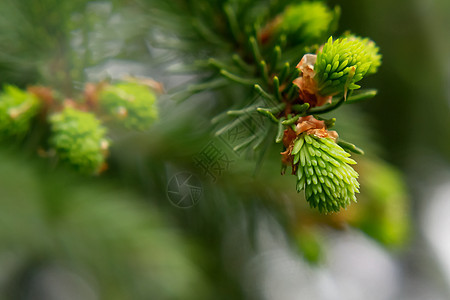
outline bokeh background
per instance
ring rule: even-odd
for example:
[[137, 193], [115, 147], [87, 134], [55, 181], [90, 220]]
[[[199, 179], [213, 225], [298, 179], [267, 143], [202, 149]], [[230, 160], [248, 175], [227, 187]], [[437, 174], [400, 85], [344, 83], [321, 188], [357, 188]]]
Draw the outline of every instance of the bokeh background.
[[[367, 154], [357, 159], [362, 187], [358, 202], [342, 213], [324, 216], [313, 211], [295, 191], [293, 178], [279, 175], [279, 147], [269, 146], [262, 160], [230, 150], [226, 140], [214, 136], [211, 119], [230, 105], [241, 93], [232, 88], [198, 93], [189, 84], [196, 75], [186, 73], [184, 62], [205, 51], [202, 44], [194, 44], [196, 52], [182, 57], [166, 48], [181, 48], [178, 38], [164, 30], [179, 30], [188, 15], [166, 16], [158, 8], [164, 1], [112, 1], [2, 0], [0, 6], [0, 83], [17, 85], [22, 88], [36, 83], [56, 88], [67, 97], [76, 97], [86, 83], [109, 79], [120, 79], [127, 75], [146, 76], [164, 84], [166, 92], [158, 97], [159, 119], [147, 132], [131, 132], [112, 129], [113, 144], [108, 161], [108, 170], [97, 176], [84, 176], [37, 154], [36, 147], [47, 131], [34, 128], [22, 142], [2, 140], [0, 154], [0, 299], [284, 299], [378, 299], [441, 300], [450, 299], [450, 117], [450, 2], [445, 0], [353, 1], [328, 1], [329, 6], [339, 5], [342, 11], [337, 35], [348, 30], [376, 41], [383, 55], [383, 63], [378, 73], [364, 81], [364, 86], [377, 88], [379, 92], [375, 98], [355, 106], [344, 107], [333, 115], [338, 118], [337, 128], [343, 136], [363, 147]], [[220, 169], [208, 174], [198, 168], [197, 159], [211, 143], [226, 157]], [[179, 195], [188, 195], [192, 203], [179, 202]], [[180, 191], [179, 180], [191, 184]], [[193, 95], [184, 101], [185, 95], [186, 90]]]

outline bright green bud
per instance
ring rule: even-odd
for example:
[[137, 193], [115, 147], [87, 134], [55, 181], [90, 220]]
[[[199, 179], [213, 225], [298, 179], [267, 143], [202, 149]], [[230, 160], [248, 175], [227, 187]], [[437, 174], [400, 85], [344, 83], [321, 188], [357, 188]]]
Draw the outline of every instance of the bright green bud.
[[14, 137], [22, 137], [29, 131], [32, 119], [39, 113], [40, 103], [38, 99], [34, 94], [21, 90], [17, 87], [8, 85], [4, 87], [4, 92], [0, 96], [0, 140], [5, 138]]
[[158, 112], [155, 93], [144, 85], [136, 83], [119, 83], [119, 84], [108, 86], [100, 93], [100, 103], [102, 107], [124, 126], [129, 129], [144, 130], [148, 129], [153, 122], [158, 118]]
[[315, 78], [318, 88], [318, 93], [322, 96], [334, 95], [344, 93], [349, 90], [359, 89], [361, 87], [355, 83], [362, 79], [367, 74], [374, 73], [380, 64], [381, 57], [378, 53], [378, 48], [375, 43], [366, 39], [362, 39], [353, 37], [349, 38], [341, 38], [334, 41], [331, 36], [328, 41], [317, 55], [317, 60], [313, 70], [316, 72]]
[[82, 111], [67, 107], [61, 112], [55, 114], [50, 117], [52, 136], [50, 142], [56, 151], [60, 159], [74, 166], [82, 172], [91, 174], [99, 171], [100, 167], [103, 165], [109, 144], [108, 140], [105, 137], [106, 129], [101, 124], [99, 120], [91, 113]]
[[304, 2], [299, 4], [289, 6], [280, 17], [281, 21], [279, 29], [281, 32], [286, 34], [290, 37], [305, 40], [322, 38], [323, 35], [326, 34], [334, 17], [333, 13], [323, 2]]
[[313, 135], [302, 134], [295, 140], [292, 154], [294, 157], [294, 164], [297, 165], [297, 191], [305, 190], [306, 198], [311, 207], [318, 208], [321, 213], [337, 212], [342, 208], [347, 207], [352, 201], [356, 201], [355, 193], [359, 193], [359, 184], [357, 180], [358, 174], [349, 164], [355, 164], [356, 162], [348, 157], [351, 155], [345, 151], [330, 138], [320, 138]]

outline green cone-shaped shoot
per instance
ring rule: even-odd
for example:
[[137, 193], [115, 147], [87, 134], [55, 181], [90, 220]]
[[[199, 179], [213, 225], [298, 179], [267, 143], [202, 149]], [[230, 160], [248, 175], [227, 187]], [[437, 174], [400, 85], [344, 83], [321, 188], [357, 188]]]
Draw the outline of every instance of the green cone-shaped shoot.
[[306, 198], [311, 207], [317, 208], [322, 213], [337, 212], [342, 208], [347, 207], [352, 201], [356, 201], [355, 193], [359, 193], [359, 184], [357, 180], [358, 174], [349, 164], [355, 164], [356, 162], [348, 157], [351, 155], [346, 152], [330, 138], [320, 138], [313, 135], [302, 134], [295, 140], [292, 154], [294, 157], [294, 164], [297, 165], [296, 171], [297, 179], [297, 191], [305, 190]]
[[329, 96], [343, 93], [349, 90], [358, 89], [360, 86], [355, 83], [359, 81], [367, 74], [374, 73], [381, 63], [381, 55], [378, 54], [378, 48], [375, 43], [367, 39], [363, 39], [355, 37], [345, 38], [341, 38], [333, 41], [331, 36], [328, 41], [318, 53], [316, 63], [314, 67], [315, 74], [315, 79], [317, 83], [318, 93], [322, 96]]

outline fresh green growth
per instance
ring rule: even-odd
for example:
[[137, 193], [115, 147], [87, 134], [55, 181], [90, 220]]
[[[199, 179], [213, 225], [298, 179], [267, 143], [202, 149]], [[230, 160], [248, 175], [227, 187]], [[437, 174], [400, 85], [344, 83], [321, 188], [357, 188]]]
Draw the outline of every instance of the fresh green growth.
[[348, 165], [357, 163], [348, 157], [351, 155], [346, 152], [338, 145], [329, 138], [320, 138], [313, 135], [301, 134], [295, 142], [292, 154], [294, 157], [294, 164], [297, 165], [297, 191], [305, 190], [306, 198], [311, 207], [318, 208], [321, 213], [337, 212], [342, 208], [347, 207], [352, 201], [356, 201], [355, 193], [359, 193], [359, 184], [357, 180], [358, 173]]
[[39, 113], [40, 103], [36, 96], [26, 91], [25, 92], [14, 86], [8, 85], [4, 87], [4, 92], [0, 96], [0, 140], [11, 137], [23, 137], [30, 128], [32, 119]]
[[280, 24], [279, 31], [287, 35], [288, 39], [296, 39], [300, 38], [303, 40], [308, 40], [321, 38], [329, 29], [330, 25], [333, 20], [334, 16], [333, 12], [322, 2], [305, 2], [298, 4], [289, 6], [281, 16], [280, 19], [281, 20]]
[[379, 49], [375, 42], [371, 40], [368, 38], [363, 38], [355, 36], [352, 36], [348, 39], [353, 40], [359, 40], [360, 42], [364, 44], [365, 50], [371, 57], [372, 62], [368, 71], [367, 70], [367, 75], [373, 74], [377, 72], [378, 68], [381, 64], [382, 55], [379, 53]]
[[145, 130], [158, 118], [158, 113], [155, 93], [154, 94], [147, 86], [136, 83], [119, 83], [119, 84], [108, 86], [100, 93], [100, 103], [103, 108], [124, 126], [128, 129]]
[[317, 61], [314, 68], [316, 73], [316, 80], [318, 85], [319, 95], [326, 96], [340, 94], [352, 90], [360, 88], [356, 83], [362, 79], [366, 74], [370, 74], [376, 72], [377, 68], [381, 63], [381, 55], [378, 54], [378, 48], [375, 43], [367, 39], [363, 39], [355, 37], [345, 38], [341, 38], [334, 41], [331, 36], [317, 56]]
[[50, 118], [52, 136], [50, 141], [57, 153], [60, 159], [74, 166], [84, 173], [91, 174], [98, 171], [104, 162], [109, 142], [105, 137], [106, 129], [101, 125], [99, 120], [91, 113], [85, 112], [67, 107], [62, 112], [54, 114]]

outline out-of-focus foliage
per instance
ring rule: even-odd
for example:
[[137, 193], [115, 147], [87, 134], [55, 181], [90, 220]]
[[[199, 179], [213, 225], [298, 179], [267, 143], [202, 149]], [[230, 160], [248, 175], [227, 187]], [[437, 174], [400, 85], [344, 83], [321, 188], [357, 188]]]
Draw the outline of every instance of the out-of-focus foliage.
[[[135, 194], [116, 185], [98, 182], [93, 183], [63, 172], [52, 172], [17, 155], [8, 154], [1, 151], [0, 156], [0, 276], [0, 298], [5, 299], [16, 299], [31, 287], [32, 283], [38, 279], [39, 271], [58, 266], [82, 280], [82, 293], [88, 287], [97, 299], [196, 299], [202, 299], [206, 290], [200, 271], [189, 257], [194, 253], [190, 243], [166, 221], [162, 213], [153, 206], [145, 203]], [[75, 280], [62, 287], [61, 294], [70, 298], [76, 296], [69, 294], [80, 287]], [[31, 294], [26, 299], [43, 299], [46, 288], [51, 290], [51, 286], [42, 286], [35, 295]]]
[[55, 150], [59, 158], [63, 161], [65, 161], [74, 166], [84, 173], [94, 173], [98, 171], [104, 162], [110, 142], [105, 138], [106, 129], [100, 123], [93, 114], [67, 107], [64, 110], [51, 116], [50, 120], [52, 135], [50, 143]]
[[365, 232], [377, 240], [389, 247], [402, 247], [407, 242], [410, 232], [410, 223], [409, 218], [410, 208], [407, 199], [407, 194], [405, 185], [399, 172], [385, 163], [378, 161], [365, 160], [361, 163], [360, 169], [363, 174], [367, 174], [366, 178], [361, 178], [361, 182], [363, 194], [359, 202], [358, 213], [354, 214], [350, 213], [350, 224], [360, 228]]
[[[0, 74], [0, 81], [21, 84], [41, 78], [40, 72], [48, 68], [48, 72], [52, 72], [53, 77], [66, 77], [65, 71], [71, 69], [67, 61], [62, 60], [68, 49], [68, 34], [70, 21], [72, 13], [87, 3], [87, 0], [64, 1], [46, 0], [37, 2], [32, 0], [6, 0], [0, 2], [0, 10], [4, 16], [0, 21], [0, 27], [2, 31], [0, 38], [0, 64], [2, 68]], [[26, 78], [19, 78], [25, 74]]]
[[146, 50], [142, 37], [148, 26], [145, 20], [133, 6], [122, 5], [123, 0], [103, 1], [75, 0], [71, 1], [43, 0], [38, 2], [31, 0], [5, 0], [0, 2], [0, 10], [4, 16], [0, 21], [2, 32], [0, 36], [0, 82], [6, 82], [23, 86], [30, 83], [52, 84], [56, 88], [70, 95], [74, 90], [73, 83], [86, 81], [86, 68], [107, 62], [108, 59], [122, 57], [126, 58], [138, 54], [143, 55]]
[[110, 85], [104, 88], [99, 96], [100, 100], [99, 101], [101, 106], [120, 123], [122, 123], [127, 129], [143, 130], [148, 129], [153, 122], [157, 119], [158, 115], [156, 104], [156, 96], [149, 88], [141, 84], [133, 83], [119, 83], [114, 85]]
[[13, 137], [18, 139], [23, 138], [25, 134], [29, 131], [32, 120], [39, 112], [40, 103], [34, 94], [21, 90], [14, 86], [5, 86], [3, 92], [0, 93], [0, 140]]
[[269, 24], [265, 30], [264, 34], [268, 35], [268, 34], [280, 37], [280, 35], [286, 35], [282, 38], [293, 44], [300, 42], [316, 42], [330, 31], [330, 24], [337, 19], [338, 13], [331, 11], [329, 7], [322, 2], [302, 2], [298, 4], [289, 5], [282, 14], [281, 14]]

